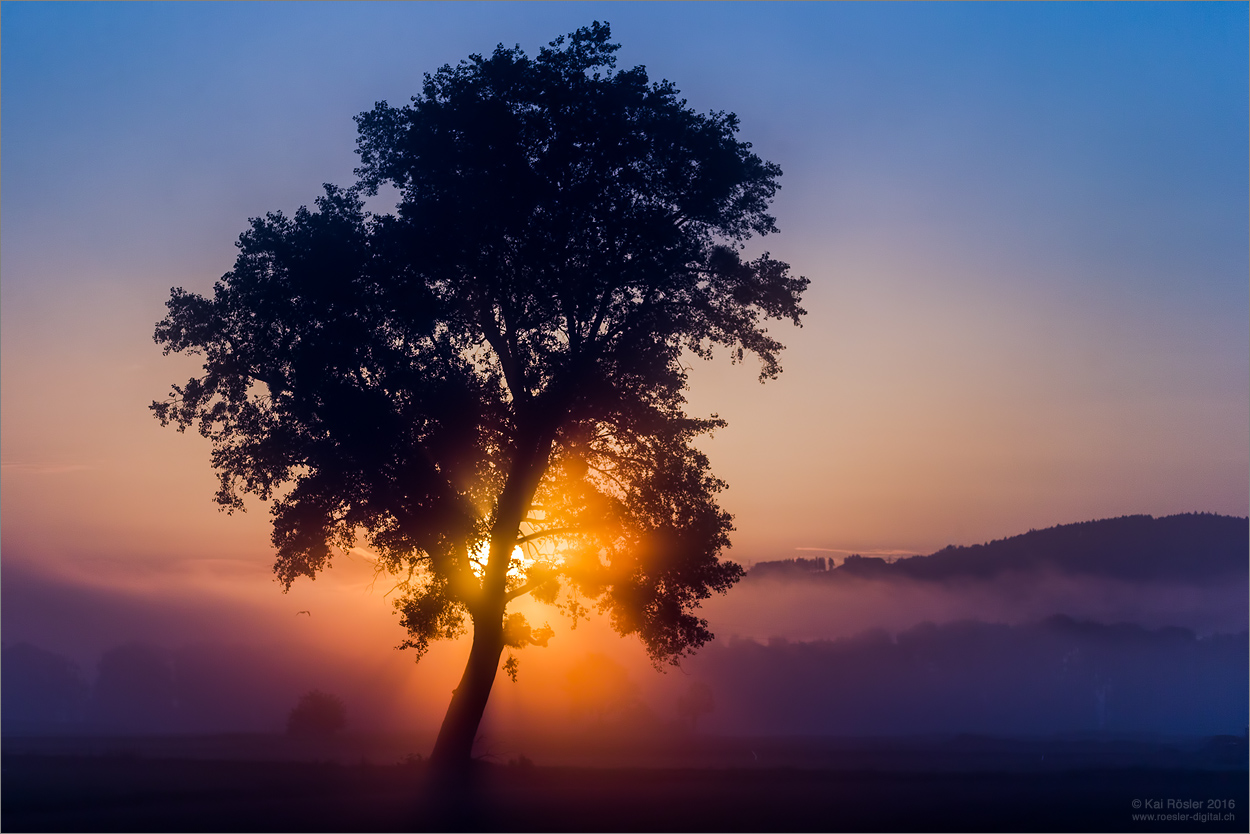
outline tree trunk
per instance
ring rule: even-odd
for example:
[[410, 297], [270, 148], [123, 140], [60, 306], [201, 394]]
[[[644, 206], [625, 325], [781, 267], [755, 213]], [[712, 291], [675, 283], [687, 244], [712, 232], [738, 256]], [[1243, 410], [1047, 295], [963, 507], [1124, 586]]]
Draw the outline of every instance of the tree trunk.
[[474, 741], [494, 682], [503, 648], [503, 605], [496, 606], [489, 606], [490, 612], [474, 617], [472, 645], [467, 664], [459, 685], [454, 692], [431, 756], [431, 766], [447, 775], [466, 773], [469, 769]]
[[503, 618], [507, 603], [505, 594], [506, 578], [521, 522], [525, 517], [532, 497], [546, 468], [554, 436], [554, 422], [544, 431], [526, 433], [518, 443], [520, 453], [500, 494], [491, 534], [488, 563], [482, 578], [482, 596], [472, 610], [474, 634], [469, 658], [459, 686], [454, 692], [431, 756], [431, 766], [445, 777], [467, 774], [470, 769], [472, 748], [497, 672], [504, 645]]

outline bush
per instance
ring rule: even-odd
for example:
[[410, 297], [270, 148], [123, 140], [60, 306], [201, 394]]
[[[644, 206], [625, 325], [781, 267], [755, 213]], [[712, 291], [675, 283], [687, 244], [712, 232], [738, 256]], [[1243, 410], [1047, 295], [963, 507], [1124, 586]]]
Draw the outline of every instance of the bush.
[[292, 735], [313, 736], [330, 736], [346, 727], [346, 709], [342, 700], [336, 696], [314, 689], [302, 696], [289, 715], [287, 725], [287, 732]]

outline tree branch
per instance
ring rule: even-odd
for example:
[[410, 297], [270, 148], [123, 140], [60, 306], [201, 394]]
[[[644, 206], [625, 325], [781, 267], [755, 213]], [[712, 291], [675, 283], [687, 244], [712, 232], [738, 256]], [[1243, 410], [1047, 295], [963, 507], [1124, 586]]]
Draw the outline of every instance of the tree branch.
[[519, 587], [505, 593], [505, 603], [510, 602], [517, 598], [529, 593], [542, 585], [554, 580], [557, 574], [551, 574], [538, 579], [534, 579]]
[[484, 308], [478, 310], [478, 320], [484, 336], [499, 358], [506, 382], [514, 400], [519, 401], [529, 400], [529, 393], [525, 386], [522, 372], [505, 339], [492, 315]]
[[591, 528], [581, 527], [562, 527], [545, 530], [519, 537], [516, 541], [517, 545], [525, 544], [547, 536], [588, 531]]

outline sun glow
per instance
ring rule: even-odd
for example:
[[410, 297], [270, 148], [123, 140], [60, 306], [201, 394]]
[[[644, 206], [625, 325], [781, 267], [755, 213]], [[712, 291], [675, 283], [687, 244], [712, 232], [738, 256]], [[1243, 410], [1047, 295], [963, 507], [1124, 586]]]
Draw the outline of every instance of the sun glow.
[[[527, 546], [519, 544], [513, 548], [509, 569], [507, 573], [510, 577], [523, 578], [528, 570], [538, 560], [527, 554]], [[470, 567], [475, 577], [479, 580], [483, 578], [489, 558], [490, 540], [484, 540], [473, 548], [473, 553], [470, 559]]]
[[377, 563], [379, 560], [377, 556], [371, 552], [359, 546], [354, 546], [348, 552], [349, 554], [359, 556], [371, 562]]
[[[542, 542], [534, 541], [524, 541], [516, 545], [513, 550], [507, 575], [517, 579], [524, 579], [531, 568], [538, 562], [551, 563], [557, 560], [558, 545], [549, 538]], [[470, 568], [475, 578], [479, 580], [483, 578], [489, 560], [490, 540], [486, 539], [473, 546], [469, 560]], [[379, 556], [364, 547], [357, 545], [346, 551], [348, 555], [360, 557], [376, 565], [382, 564]]]

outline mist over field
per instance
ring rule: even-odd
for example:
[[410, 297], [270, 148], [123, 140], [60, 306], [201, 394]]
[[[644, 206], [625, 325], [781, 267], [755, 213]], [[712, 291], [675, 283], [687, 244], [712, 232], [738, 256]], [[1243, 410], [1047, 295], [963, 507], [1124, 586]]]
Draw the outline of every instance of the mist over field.
[[1107, 578], [1080, 578], [1054, 571], [1005, 574], [991, 579], [964, 578], [933, 582], [905, 579], [848, 579], [837, 582], [806, 582], [774, 578], [745, 581], [728, 596], [707, 601], [704, 613], [718, 635], [764, 640], [775, 637], [797, 640], [834, 639], [874, 629], [896, 632], [922, 622], [945, 623], [966, 620], [1015, 625], [1035, 622], [1055, 614], [1104, 623], [1132, 623], [1151, 628], [1178, 626], [1203, 634], [1244, 631], [1249, 614], [1244, 582], [1214, 581], [1205, 583], [1139, 582]]
[[1015, 627], [966, 621], [937, 625], [927, 622], [893, 634], [880, 630], [838, 640], [793, 643], [778, 639], [766, 642], [731, 640], [713, 646], [690, 667], [718, 693], [722, 715], [708, 717], [709, 730], [765, 734], [853, 736], [962, 733], [1014, 736], [1062, 733], [1107, 733], [1161, 735], [1233, 735], [1244, 728], [1250, 670], [1247, 632], [1199, 637], [1184, 628], [1147, 629], [1127, 624], [1111, 626], [1056, 617]]
[[1246, 831], [1250, 687], [1250, 189], [1250, 5], [1219, 4], [485, 3], [2, 3], [3, 200], [0, 219], [0, 493], [3, 497], [0, 664], [4, 831]]
[[[550, 648], [521, 651], [518, 681], [498, 680], [482, 730], [488, 738], [543, 727], [556, 734], [590, 732], [659, 739], [675, 731], [733, 735], [894, 735], [971, 732], [1004, 735], [1097, 732], [1176, 735], [1238, 734], [1243, 728], [1249, 675], [1244, 560], [1236, 554], [1250, 528], [1244, 519], [1190, 516], [1071, 525], [983, 546], [896, 561], [798, 559], [759, 564], [729, 594], [709, 599], [702, 609], [717, 639], [677, 667], [656, 671], [635, 641], [619, 639], [598, 614], [574, 628], [550, 609], [531, 603], [524, 613], [557, 629]], [[284, 602], [280, 612], [252, 597], [197, 597], [194, 604], [139, 589], [66, 581], [19, 563], [5, 563], [4, 606], [5, 734], [38, 732], [147, 733], [280, 732], [299, 695], [320, 687], [345, 700], [352, 732], [433, 732], [458, 677], [465, 640], [438, 645], [419, 663], [394, 648], [400, 634], [376, 580], [358, 564]], [[1191, 524], [1192, 540], [1158, 552], [1153, 562], [1116, 559], [1128, 529], [1150, 531]], [[1072, 550], [1049, 546], [1075, 535], [1102, 537], [1093, 557], [1075, 559]]]

